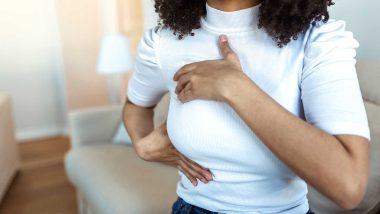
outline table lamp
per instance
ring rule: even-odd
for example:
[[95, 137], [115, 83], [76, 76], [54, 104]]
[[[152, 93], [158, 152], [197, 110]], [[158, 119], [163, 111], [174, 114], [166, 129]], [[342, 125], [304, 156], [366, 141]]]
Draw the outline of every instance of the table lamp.
[[129, 42], [127, 38], [121, 34], [113, 34], [111, 35], [107, 35], [103, 38], [100, 49], [97, 67], [97, 72], [100, 74], [107, 75], [108, 85], [108, 95], [111, 103], [116, 104], [120, 104], [120, 84], [121, 86], [120, 74], [128, 72], [133, 67], [131, 58], [130, 47]]

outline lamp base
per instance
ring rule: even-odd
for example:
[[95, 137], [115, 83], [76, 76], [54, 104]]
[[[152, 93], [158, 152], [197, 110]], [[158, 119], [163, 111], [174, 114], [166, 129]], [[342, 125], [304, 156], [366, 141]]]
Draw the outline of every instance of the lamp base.
[[107, 75], [108, 94], [108, 97], [111, 104], [121, 104], [120, 88], [121, 86], [121, 79], [119, 74], [109, 74], [111, 75]]

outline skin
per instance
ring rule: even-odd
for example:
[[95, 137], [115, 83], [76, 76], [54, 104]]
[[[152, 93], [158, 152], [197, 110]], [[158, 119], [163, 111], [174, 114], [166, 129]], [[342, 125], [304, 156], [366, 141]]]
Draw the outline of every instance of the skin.
[[229, 12], [238, 10], [243, 9], [254, 6], [260, 3], [262, 1], [260, 0], [208, 0], [207, 2], [211, 7], [224, 11]]
[[[368, 140], [360, 136], [350, 135], [331, 135], [311, 125], [305, 121], [295, 116], [280, 105], [263, 91], [248, 77], [243, 73], [238, 57], [229, 46], [227, 37], [220, 35], [219, 45], [223, 60], [210, 60], [193, 63], [184, 66], [178, 70], [173, 78], [177, 83], [176, 92], [180, 101], [184, 103], [197, 99], [216, 100], [229, 104], [268, 148], [281, 160], [299, 176], [321, 193], [330, 199], [343, 209], [354, 209], [363, 198], [368, 183], [368, 156], [369, 144]], [[176, 150], [171, 143], [166, 130], [166, 123], [153, 130], [153, 106], [144, 108], [136, 105], [127, 100], [123, 110], [124, 124], [130, 135], [136, 152], [142, 160], [159, 162], [175, 167], [183, 172], [196, 187], [198, 179], [207, 184], [212, 179], [212, 175], [209, 169], [205, 168], [190, 160]], [[257, 5], [260, 1], [236, 0], [207, 0], [211, 7], [226, 11], [232, 11]]]

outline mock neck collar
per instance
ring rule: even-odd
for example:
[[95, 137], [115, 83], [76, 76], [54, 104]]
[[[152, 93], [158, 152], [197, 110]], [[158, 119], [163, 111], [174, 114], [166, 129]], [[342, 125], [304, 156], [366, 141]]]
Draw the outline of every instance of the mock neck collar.
[[257, 28], [259, 8], [261, 4], [260, 2], [258, 5], [243, 9], [229, 12], [223, 11], [210, 6], [206, 0], [206, 15], [201, 20], [203, 25], [215, 31], [222, 32], [230, 32], [249, 31], [253, 30]]

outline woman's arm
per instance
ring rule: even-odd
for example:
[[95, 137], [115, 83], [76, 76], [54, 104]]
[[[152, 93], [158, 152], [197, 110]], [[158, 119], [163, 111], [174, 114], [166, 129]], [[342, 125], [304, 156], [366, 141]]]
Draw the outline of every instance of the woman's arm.
[[127, 99], [123, 109], [123, 122], [132, 141], [132, 143], [136, 152], [141, 159], [148, 161], [160, 162], [164, 164], [172, 166], [183, 172], [190, 181], [196, 186], [198, 181], [196, 180], [198, 179], [207, 184], [213, 178], [209, 170], [209, 169], [203, 167], [178, 152], [172, 144], [168, 136], [166, 128], [166, 122], [157, 128], [155, 130], [153, 124], [154, 106], [148, 107], [142, 107], [134, 104]]
[[237, 87], [226, 96], [226, 102], [233, 108], [269, 149], [297, 174], [312, 186], [332, 200], [338, 205], [345, 209], [351, 209], [357, 206], [363, 197], [367, 186], [368, 172], [368, 144], [367, 139], [359, 136], [351, 135], [339, 135], [333, 136], [313, 126], [292, 114], [276, 102], [258, 87], [248, 78], [238, 81]]
[[143, 145], [139, 145], [139, 141], [153, 131], [154, 127], [153, 123], [154, 107], [141, 107], [134, 104], [127, 99], [125, 104], [123, 108], [123, 122], [126, 129], [130, 137], [135, 150], [139, 157], [145, 160], [147, 155]]

